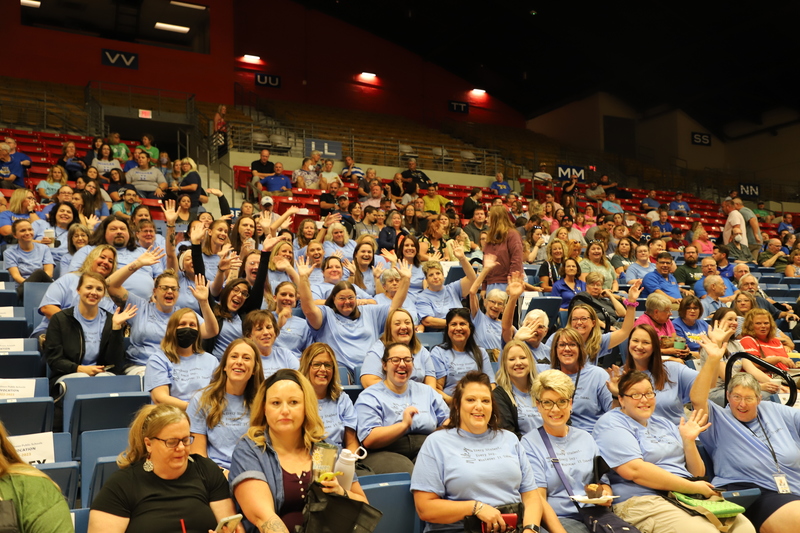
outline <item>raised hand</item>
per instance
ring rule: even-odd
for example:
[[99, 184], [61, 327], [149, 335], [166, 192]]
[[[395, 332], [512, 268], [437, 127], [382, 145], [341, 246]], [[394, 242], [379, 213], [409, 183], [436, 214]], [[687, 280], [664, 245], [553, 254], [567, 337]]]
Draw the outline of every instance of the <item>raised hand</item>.
[[430, 254], [429, 255], [429, 259], [430, 261], [434, 261], [441, 262], [443, 258], [442, 253], [438, 250], [434, 251], [434, 253]]
[[112, 315], [112, 326], [114, 330], [120, 329], [124, 323], [135, 316], [138, 309], [137, 305], [129, 304], [123, 309], [122, 307], [117, 308], [116, 312]]
[[205, 188], [206, 193], [209, 194], [219, 197], [223, 196], [223, 192], [219, 189], [209, 188]]
[[641, 278], [636, 280], [633, 280], [630, 286], [628, 293], [628, 300], [635, 303], [638, 299], [642, 291], [642, 282]]
[[305, 256], [300, 256], [297, 260], [295, 265], [295, 269], [298, 274], [301, 278], [306, 278], [312, 273], [314, 269], [313, 265], [310, 264]]
[[465, 253], [463, 247], [463, 246], [456, 244], [458, 243], [453, 243], [452, 248], [453, 256], [460, 261], [462, 259], [465, 257]]
[[708, 329], [708, 334], [701, 334], [697, 343], [707, 352], [709, 358], [721, 359], [724, 357], [726, 350], [727, 337], [724, 328], [714, 328], [713, 326]]
[[178, 219], [178, 215], [176, 207], [176, 201], [169, 199], [162, 202], [161, 208], [165, 216], [166, 222], [170, 225], [174, 225]]
[[349, 271], [349, 272], [352, 276], [356, 271], [356, 267], [351, 260], [345, 258], [343, 259], [342, 260], [342, 266]]
[[612, 396], [618, 396], [619, 392], [618, 384], [622, 374], [621, 368], [613, 364], [611, 368], [606, 369], [609, 376], [609, 380], [607, 380], [606, 385]]
[[411, 265], [407, 260], [399, 261], [395, 267], [398, 272], [402, 278], [406, 278], [410, 280], [412, 275], [412, 270]]
[[207, 229], [201, 224], [193, 224], [190, 233], [190, 240], [192, 244], [198, 245], [202, 243], [208, 233], [208, 229]]
[[381, 252], [381, 256], [389, 263], [393, 264], [397, 262], [397, 256], [396, 252], [392, 250], [388, 250], [384, 248]]
[[337, 213], [331, 213], [326, 216], [326, 217], [324, 221], [323, 226], [329, 228], [331, 224], [333, 224], [341, 221], [341, 214]]
[[231, 250], [228, 253], [221, 257], [218, 267], [219, 271], [225, 272], [229, 271], [232, 265], [233, 260], [240, 258], [235, 251]]
[[342, 251], [337, 249], [331, 255], [338, 258], [338, 259], [342, 260], [344, 256]]
[[377, 263], [373, 268], [373, 275], [375, 279], [379, 279], [381, 275], [386, 269], [381, 263]]
[[159, 262], [166, 254], [163, 248], [152, 246], [146, 250], [147, 251], [140, 255], [135, 262], [138, 268], [145, 266], [151, 266]]
[[701, 433], [708, 429], [711, 425], [708, 421], [708, 413], [702, 409], [691, 411], [691, 415], [687, 421], [682, 416], [679, 425], [679, 431], [683, 440], [688, 442], [691, 441], [695, 441]]
[[513, 339], [525, 342], [535, 336], [538, 328], [541, 324], [541, 320], [537, 317], [535, 320], [528, 322], [529, 321], [524, 322], [522, 326], [518, 329]]
[[274, 257], [274, 264], [276, 269], [283, 272], [287, 272], [292, 267], [290, 262], [287, 258], [283, 257]]
[[205, 277], [198, 273], [195, 277], [195, 287], [189, 286], [190, 291], [198, 302], [208, 301], [209, 293], [208, 283]]
[[100, 222], [100, 220], [96, 215], [92, 214], [90, 216], [86, 218], [86, 222], [88, 227], [91, 229], [95, 228]]
[[[484, 254], [483, 259], [483, 265], [484, 269], [490, 269], [494, 268], [498, 264], [496, 256], [491, 254]], [[463, 256], [463, 250], [462, 253]]]
[[526, 281], [526, 275], [522, 272], [513, 272], [507, 277], [508, 283], [506, 289], [506, 291], [509, 297], [518, 298], [521, 296], [524, 291], [524, 285]]
[[[221, 257], [228, 254], [233, 248], [230, 242], [226, 242], [221, 248], [219, 253], [217, 255]], [[246, 254], [242, 254], [243, 257]]]
[[271, 236], [265, 238], [262, 244], [262, 249], [266, 251], [271, 251], [274, 247], [276, 245], [283, 240], [281, 237], [275, 237]]

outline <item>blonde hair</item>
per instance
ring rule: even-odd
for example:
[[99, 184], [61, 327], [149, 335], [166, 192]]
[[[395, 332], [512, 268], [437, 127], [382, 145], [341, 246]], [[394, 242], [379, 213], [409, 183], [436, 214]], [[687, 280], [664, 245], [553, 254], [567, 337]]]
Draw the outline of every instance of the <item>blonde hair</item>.
[[[49, 183], [59, 183], [63, 186], [67, 184], [67, 173], [64, 167], [59, 165], [53, 165], [49, 170], [47, 175], [46, 180]], [[61, 173], [61, 179], [57, 182], [54, 180], [53, 172], [55, 169], [59, 169]]]
[[538, 401], [546, 390], [551, 390], [556, 393], [567, 399], [572, 399], [575, 391], [575, 386], [572, 379], [560, 370], [554, 369], [544, 371], [538, 375], [532, 386], [532, 396]]
[[128, 442], [128, 448], [117, 457], [117, 465], [122, 469], [129, 467], [134, 464], [147, 458], [149, 454], [144, 442], [145, 438], [153, 438], [167, 426], [183, 421], [190, 422], [187, 413], [177, 407], [167, 404], [160, 404], [156, 405], [146, 405], [139, 410], [130, 426]]
[[35, 477], [41, 477], [50, 479], [45, 473], [26, 463], [19, 456], [15, 448], [10, 442], [6, 428], [0, 420], [0, 478], [4, 478], [7, 475], [25, 475]]
[[509, 216], [505, 208], [501, 206], [492, 206], [489, 211], [489, 226], [490, 230], [487, 236], [487, 243], [492, 244], [499, 244], [505, 241], [509, 233], [513, 228], [509, 218]]
[[529, 372], [526, 378], [527, 385], [526, 390], [520, 392], [530, 393], [533, 384], [537, 376], [537, 367], [531, 351], [527, 343], [517, 340], [512, 340], [504, 346], [501, 356], [499, 368], [496, 374], [496, 381], [497, 387], [502, 388], [508, 395], [512, 403], [516, 406], [516, 400], [512, 390], [512, 383], [506, 367], [506, 359], [513, 347], [517, 347], [521, 348], [529, 364]]
[[334, 401], [338, 400], [343, 391], [339, 376], [338, 364], [335, 353], [329, 345], [321, 342], [315, 342], [308, 346], [302, 353], [299, 364], [300, 372], [307, 377], [310, 373], [310, 367], [314, 359], [321, 354], [327, 354], [331, 358], [333, 366], [333, 370], [331, 379], [327, 386], [326, 397]]
[[[181, 308], [173, 313], [168, 322], [164, 336], [160, 344], [161, 349], [167, 357], [169, 361], [176, 364], [180, 362], [180, 357], [178, 354], [177, 331], [179, 323], [184, 316], [191, 313], [197, 317], [196, 313], [190, 308]], [[198, 331], [198, 335], [194, 343], [191, 345], [192, 353], [202, 353], [201, 337]]]
[[581, 309], [587, 311], [591, 320], [594, 322], [594, 326], [586, 342], [582, 345], [585, 350], [587, 360], [593, 363], [596, 361], [600, 349], [602, 338], [602, 333], [598, 321], [597, 313], [595, 311], [592, 307], [585, 304], [576, 304], [569, 313], [569, 317], [568, 321], [571, 325], [572, 316], [577, 309]]
[[279, 381], [292, 381], [299, 385], [302, 391], [304, 402], [305, 418], [302, 428], [303, 439], [306, 450], [310, 453], [314, 443], [322, 441], [325, 434], [325, 428], [318, 411], [318, 402], [313, 387], [307, 378], [298, 371], [291, 369], [280, 369], [260, 385], [251, 409], [250, 427], [246, 434], [256, 445], [265, 449], [267, 445], [267, 434], [269, 429], [267, 423], [265, 410], [267, 393], [270, 388]]

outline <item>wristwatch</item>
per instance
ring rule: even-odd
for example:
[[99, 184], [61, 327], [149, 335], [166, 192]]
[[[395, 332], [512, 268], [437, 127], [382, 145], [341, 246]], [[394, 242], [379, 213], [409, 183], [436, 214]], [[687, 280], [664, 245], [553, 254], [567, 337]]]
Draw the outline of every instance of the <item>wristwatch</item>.
[[530, 530], [534, 532], [535, 533], [540, 533], [540, 526], [535, 524], [524, 525], [521, 531], [522, 533], [526, 530]]

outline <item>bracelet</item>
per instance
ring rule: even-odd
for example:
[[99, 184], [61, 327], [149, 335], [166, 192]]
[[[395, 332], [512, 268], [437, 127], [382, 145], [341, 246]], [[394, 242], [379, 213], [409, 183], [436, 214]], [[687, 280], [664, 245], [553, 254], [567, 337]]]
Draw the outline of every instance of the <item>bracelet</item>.
[[535, 533], [539, 533], [540, 531], [540, 526], [535, 524], [524, 525], [521, 531], [524, 531], [528, 529], [532, 530]]
[[628, 307], [638, 307], [638, 302], [636, 301], [631, 301], [626, 298], [623, 299], [623, 304]]
[[322, 228], [323, 229], [327, 230], [328, 228], [327, 226], [323, 225]]
[[346, 489], [343, 488], [343, 497], [348, 498], [349, 498], [349, 496], [346, 490]]
[[612, 399], [614, 400], [618, 400], [619, 398], [619, 396], [617, 395], [613, 395], [612, 393]]
[[176, 226], [175, 224], [169, 225], [171, 224], [166, 224], [166, 227], [169, 228], [175, 228]]
[[480, 513], [484, 506], [484, 504], [483, 503], [476, 500], [476, 503], [474, 504], [473, 511], [473, 516], [474, 516]]

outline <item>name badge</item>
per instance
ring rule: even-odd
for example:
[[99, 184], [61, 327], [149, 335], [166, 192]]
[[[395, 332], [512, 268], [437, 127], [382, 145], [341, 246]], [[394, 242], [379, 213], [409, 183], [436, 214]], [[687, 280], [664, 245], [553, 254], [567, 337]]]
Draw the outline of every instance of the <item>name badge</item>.
[[774, 473], [773, 477], [775, 481], [778, 493], [783, 494], [787, 494], [791, 493], [789, 485], [785, 475], [780, 473]]

